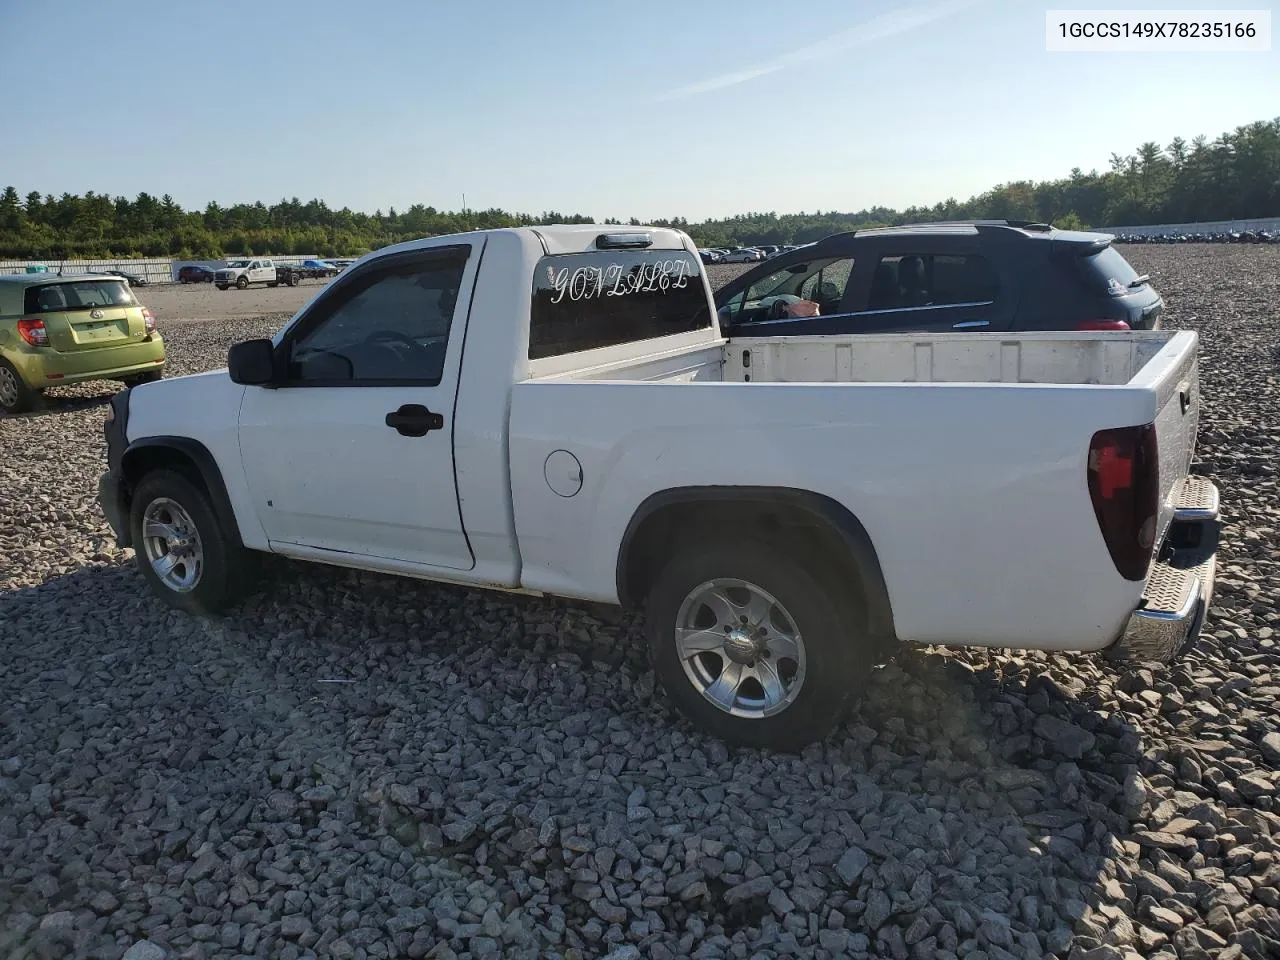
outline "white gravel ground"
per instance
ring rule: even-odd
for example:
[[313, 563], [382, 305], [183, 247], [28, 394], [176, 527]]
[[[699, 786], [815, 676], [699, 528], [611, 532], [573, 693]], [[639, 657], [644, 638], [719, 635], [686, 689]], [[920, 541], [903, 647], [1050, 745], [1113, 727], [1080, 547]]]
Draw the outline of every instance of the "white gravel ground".
[[[637, 624], [604, 624], [572, 606], [288, 563], [273, 564], [263, 590], [229, 618], [202, 622], [164, 608], [113, 544], [93, 497], [103, 462], [102, 411], [116, 384], [67, 388], [41, 413], [0, 421], [0, 958], [118, 958], [669, 957], [1120, 958], [1280, 957], [1280, 648], [1277, 440], [1280, 436], [1280, 247], [1128, 247], [1124, 253], [1166, 293], [1169, 323], [1202, 331], [1205, 406], [1198, 469], [1221, 485], [1225, 515], [1221, 576], [1203, 640], [1172, 669], [1114, 671], [1087, 657], [910, 650], [877, 674], [870, 694], [836, 736], [796, 757], [725, 748], [684, 725], [656, 694]], [[173, 374], [222, 366], [230, 342], [274, 327], [318, 288], [301, 288], [224, 293], [204, 287], [143, 292], [166, 326]]]

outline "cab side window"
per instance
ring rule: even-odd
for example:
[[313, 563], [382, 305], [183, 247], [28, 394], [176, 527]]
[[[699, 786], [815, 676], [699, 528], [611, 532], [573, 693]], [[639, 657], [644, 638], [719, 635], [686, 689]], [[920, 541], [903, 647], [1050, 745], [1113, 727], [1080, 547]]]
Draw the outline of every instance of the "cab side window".
[[442, 379], [449, 334], [467, 257], [463, 255], [412, 260], [371, 270], [341, 291], [288, 347], [288, 381], [302, 385], [334, 385], [383, 382], [435, 385]]

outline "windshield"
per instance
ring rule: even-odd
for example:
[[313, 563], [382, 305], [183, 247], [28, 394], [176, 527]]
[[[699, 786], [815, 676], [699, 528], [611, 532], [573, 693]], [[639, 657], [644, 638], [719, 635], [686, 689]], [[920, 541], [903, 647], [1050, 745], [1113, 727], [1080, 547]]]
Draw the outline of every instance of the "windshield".
[[227, 262], [229, 267], [238, 268], [248, 267], [250, 261], [246, 259], [242, 260], [236, 260]]

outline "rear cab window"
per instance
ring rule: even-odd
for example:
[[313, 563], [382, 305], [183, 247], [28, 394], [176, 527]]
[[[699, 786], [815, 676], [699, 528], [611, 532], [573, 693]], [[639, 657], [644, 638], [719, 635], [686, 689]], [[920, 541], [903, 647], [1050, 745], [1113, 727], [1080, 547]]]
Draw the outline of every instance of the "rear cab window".
[[535, 360], [711, 328], [711, 312], [697, 255], [680, 250], [608, 250], [549, 255], [540, 258], [534, 273], [528, 357]]
[[137, 302], [124, 280], [83, 280], [62, 282], [28, 287], [24, 295], [24, 313], [29, 314], [83, 310], [105, 307], [125, 307], [136, 306]]

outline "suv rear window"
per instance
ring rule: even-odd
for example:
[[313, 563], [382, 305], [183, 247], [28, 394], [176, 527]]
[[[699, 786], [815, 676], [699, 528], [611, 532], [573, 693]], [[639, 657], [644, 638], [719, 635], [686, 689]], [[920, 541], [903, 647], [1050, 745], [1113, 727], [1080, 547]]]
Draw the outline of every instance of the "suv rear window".
[[608, 251], [549, 255], [540, 260], [535, 270], [528, 359], [537, 359], [697, 330], [711, 326], [710, 312], [698, 258], [684, 250]]
[[28, 314], [91, 309], [97, 307], [121, 307], [136, 306], [137, 302], [124, 280], [85, 280], [64, 282], [28, 287], [24, 296], [24, 313]]
[[1099, 253], [1081, 258], [1082, 272], [1091, 287], [1102, 293], [1124, 294], [1130, 292], [1130, 284], [1140, 276], [1119, 251], [1109, 245]]

